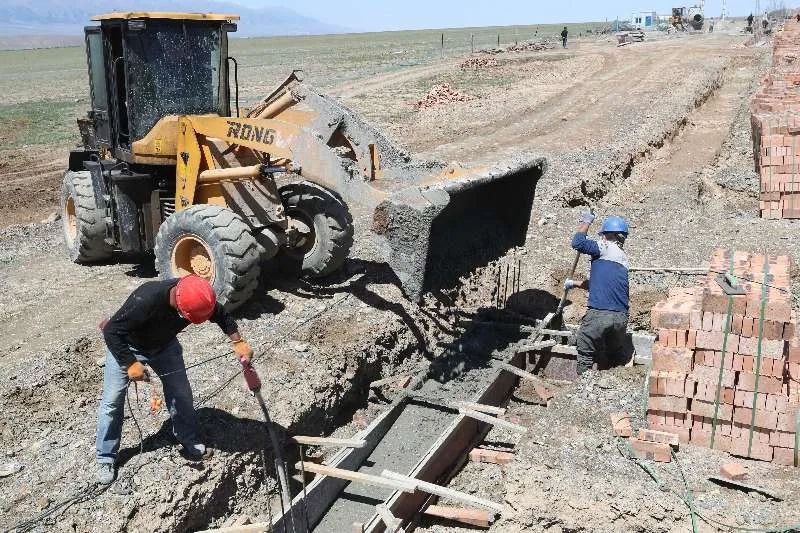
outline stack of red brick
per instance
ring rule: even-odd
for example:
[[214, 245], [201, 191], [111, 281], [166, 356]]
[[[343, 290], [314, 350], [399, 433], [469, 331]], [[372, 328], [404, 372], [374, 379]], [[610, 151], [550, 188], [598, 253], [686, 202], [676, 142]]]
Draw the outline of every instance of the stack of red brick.
[[[767, 257], [748, 253], [717, 250], [712, 257], [711, 272], [696, 288], [671, 290], [668, 299], [655, 305], [650, 321], [659, 334], [654, 350], [649, 385], [648, 424], [651, 429], [676, 433], [682, 442], [710, 447], [714, 416], [717, 420], [713, 447], [741, 456], [784, 464], [794, 464], [798, 409], [800, 405], [800, 344], [796, 336], [796, 317], [791, 305], [790, 286], [790, 262], [788, 256]], [[733, 270], [747, 294], [732, 297], [730, 318], [728, 323], [729, 298], [716, 281], [717, 272], [729, 272], [732, 260]], [[762, 329], [760, 322], [764, 269], [768, 261], [768, 271]], [[759, 330], [762, 330], [760, 366], [758, 356]], [[755, 398], [755, 418], [752, 412]]]
[[751, 119], [756, 169], [760, 176], [760, 208], [762, 217], [774, 219], [787, 218], [800, 218], [800, 137], [800, 40], [800, 24], [788, 20], [784, 29], [776, 33], [773, 42], [773, 66], [752, 102]]

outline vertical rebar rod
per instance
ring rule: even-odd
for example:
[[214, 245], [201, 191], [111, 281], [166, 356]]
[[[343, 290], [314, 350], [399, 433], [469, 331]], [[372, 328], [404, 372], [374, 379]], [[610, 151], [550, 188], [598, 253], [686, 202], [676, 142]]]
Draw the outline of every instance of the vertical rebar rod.
[[507, 262], [506, 264], [505, 283], [504, 287], [503, 298], [503, 308], [505, 309], [506, 305], [508, 292], [509, 272], [509, 266]]

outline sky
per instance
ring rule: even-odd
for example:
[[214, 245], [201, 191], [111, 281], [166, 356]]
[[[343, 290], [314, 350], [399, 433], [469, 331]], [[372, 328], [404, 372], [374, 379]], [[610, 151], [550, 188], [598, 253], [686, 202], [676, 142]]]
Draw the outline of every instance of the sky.
[[[527, 0], [288, 0], [232, 0], [237, 3], [251, 7], [277, 6], [284, 7], [325, 22], [360, 31], [379, 31], [432, 28], [575, 22], [628, 19], [633, 12], [646, 11], [655, 11], [660, 14], [669, 13], [672, 7], [682, 5], [689, 6], [693, 3], [673, 0], [619, 0], [611, 2], [599, 0], [563, 0], [557, 1]], [[756, 2], [752, 0], [727, 0], [727, 13], [736, 16], [745, 16], [753, 10]], [[723, 0], [708, 0], [705, 4], [706, 17], [717, 18], [721, 13]], [[760, 0], [761, 9], [783, 5], [796, 8], [800, 1]]]

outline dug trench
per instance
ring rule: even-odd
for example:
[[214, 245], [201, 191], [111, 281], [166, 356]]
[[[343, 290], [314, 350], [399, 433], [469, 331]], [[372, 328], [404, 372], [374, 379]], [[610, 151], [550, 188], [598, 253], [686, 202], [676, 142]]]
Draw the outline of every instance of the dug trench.
[[[240, 317], [243, 329], [255, 343], [269, 348], [258, 363], [274, 422], [291, 432], [348, 436], [378, 411], [377, 405], [368, 401], [368, 382], [379, 377], [416, 372], [424, 367], [437, 342], [449, 342], [459, 335], [453, 308], [468, 313], [494, 300], [496, 264], [476, 272], [452, 298], [430, 299], [420, 308], [407, 304], [386, 275], [368, 258], [351, 262], [338, 284], [320, 288], [287, 283], [252, 304]], [[102, 523], [109, 530], [190, 530], [223, 523], [229, 517], [246, 514], [259, 521], [277, 509], [272, 472], [262, 472], [259, 450], [264, 446], [264, 434], [256, 404], [238, 379], [200, 410], [210, 443], [218, 448], [215, 458], [201, 467], [187, 464], [173, 448], [164, 412], [152, 416], [131, 402], [146, 434], [144, 455], [136, 457], [139, 439], [132, 420], [125, 421], [125, 468], [135, 472], [130, 482], [119, 484], [97, 499], [76, 505], [40, 527], [58, 531], [89, 530]], [[30, 349], [21, 341], [5, 353], [4, 368], [16, 378], [0, 385], [5, 412], [3, 434], [6, 462], [23, 468], [1, 481], [5, 492], [0, 498], [0, 519], [5, 527], [48, 508], [92, 477], [93, 421], [102, 371], [96, 361], [102, 355], [101, 341], [92, 331], [100, 317], [74, 317], [51, 344], [40, 338]], [[576, 212], [547, 194], [548, 202], [537, 204], [527, 243], [504, 260], [525, 260], [521, 287], [534, 305], [540, 294], [558, 294], [557, 280], [549, 275], [555, 265], [569, 263], [566, 239]], [[32, 268], [18, 277], [31, 279], [22, 288], [5, 285], [7, 309], [18, 309], [12, 298], [32, 295], [39, 277], [58, 279], [73, 275], [74, 268], [61, 258], [55, 223], [31, 228], [14, 227], [3, 233], [3, 240], [13, 252], [1, 256], [9, 269], [21, 263], [39, 268], [35, 276]], [[197, 398], [204, 398], [238, 371], [233, 361], [222, 359], [190, 371]], [[202, 327], [198, 333], [182, 337], [189, 364], [228, 350], [212, 327]], [[127, 267], [103, 266], [86, 269], [96, 288], [117, 299], [143, 279], [132, 278], [128, 286], [117, 287]], [[651, 151], [627, 148], [620, 155], [615, 179], [624, 178], [631, 158], [641, 163]], [[578, 176], [595, 176], [599, 182], [610, 180], [604, 155], [602, 165], [591, 166], [582, 158]], [[571, 186], [553, 166], [544, 184], [550, 192]], [[86, 291], [78, 283], [58, 295], [62, 303]], [[676, 131], [686, 126], [685, 115], [669, 113], [671, 127]], [[537, 227], [536, 219], [552, 212], [549, 223]], [[614, 197], [601, 189], [609, 207], [614, 207]], [[684, 108], [688, 112], [695, 107], [694, 94]], [[691, 90], [705, 87], [692, 78]], [[33, 429], [27, 421], [42, 419]], [[627, 179], [636, 178], [635, 164]]]

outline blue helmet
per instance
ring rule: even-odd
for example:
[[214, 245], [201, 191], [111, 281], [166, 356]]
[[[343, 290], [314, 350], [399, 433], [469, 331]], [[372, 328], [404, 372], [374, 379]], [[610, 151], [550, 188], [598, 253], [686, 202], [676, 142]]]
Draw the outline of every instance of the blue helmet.
[[608, 216], [603, 222], [599, 232], [600, 234], [609, 233], [621, 233], [625, 235], [629, 234], [629, 227], [626, 221], [622, 217], [616, 216]]

